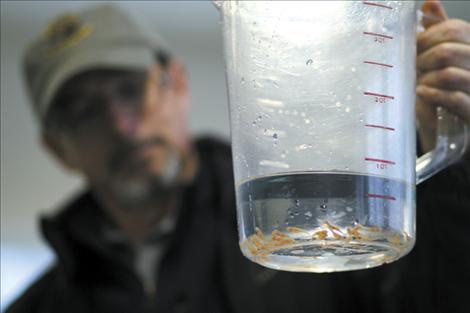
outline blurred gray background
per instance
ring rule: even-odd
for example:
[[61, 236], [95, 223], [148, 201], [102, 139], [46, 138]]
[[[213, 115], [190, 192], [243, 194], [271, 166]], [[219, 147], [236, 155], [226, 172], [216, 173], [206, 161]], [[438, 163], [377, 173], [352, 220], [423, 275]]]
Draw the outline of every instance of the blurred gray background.
[[[42, 31], [50, 19], [65, 11], [71, 11], [99, 3], [82, 1], [1, 1], [1, 288], [1, 310], [15, 297], [53, 260], [53, 256], [43, 242], [38, 231], [38, 216], [52, 211], [83, 186], [81, 179], [62, 170], [47, 154], [38, 140], [38, 128], [31, 111], [28, 97], [25, 93], [20, 70], [20, 62], [25, 46]], [[209, 1], [152, 1], [114, 2], [144, 23], [148, 30], [153, 29], [165, 38], [177, 56], [185, 61], [189, 73], [192, 98], [191, 130], [194, 134], [209, 133], [228, 138], [229, 134], [228, 117], [222, 49], [222, 40], [217, 11]], [[449, 16], [470, 20], [470, 1], [444, 1]]]

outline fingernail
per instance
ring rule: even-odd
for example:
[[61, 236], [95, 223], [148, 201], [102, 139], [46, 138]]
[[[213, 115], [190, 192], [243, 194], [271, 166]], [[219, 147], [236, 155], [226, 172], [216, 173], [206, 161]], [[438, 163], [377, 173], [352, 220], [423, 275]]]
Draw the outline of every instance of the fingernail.
[[416, 93], [420, 96], [424, 96], [426, 91], [426, 88], [424, 86], [418, 85], [416, 88]]

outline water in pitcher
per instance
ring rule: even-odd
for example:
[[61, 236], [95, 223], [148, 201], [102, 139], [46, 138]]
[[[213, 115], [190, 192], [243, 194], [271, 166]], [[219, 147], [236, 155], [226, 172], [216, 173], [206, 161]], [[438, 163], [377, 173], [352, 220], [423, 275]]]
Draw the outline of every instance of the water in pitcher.
[[413, 240], [406, 231], [409, 217], [395, 212], [406, 212], [403, 207], [414, 203], [406, 183], [377, 176], [355, 175], [350, 173], [330, 172], [293, 172], [255, 178], [238, 185], [237, 189], [240, 223], [239, 227], [242, 252], [250, 259], [265, 266], [277, 269], [296, 271], [325, 272], [350, 270], [367, 267], [372, 267], [393, 261], [407, 253], [413, 245]]

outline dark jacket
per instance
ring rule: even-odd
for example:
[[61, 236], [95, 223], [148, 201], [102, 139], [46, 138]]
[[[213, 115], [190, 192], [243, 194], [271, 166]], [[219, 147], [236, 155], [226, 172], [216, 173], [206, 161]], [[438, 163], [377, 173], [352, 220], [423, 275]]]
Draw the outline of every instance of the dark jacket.
[[111, 245], [101, 238], [98, 229], [105, 217], [97, 203], [89, 193], [85, 193], [53, 217], [42, 219], [42, 229], [45, 237], [57, 254], [57, 263], [10, 307], [7, 313], [38, 312], [86, 313], [97, 312], [208, 312], [272, 313], [279, 312], [346, 313], [470, 312], [470, 167], [468, 162], [458, 163], [418, 187], [417, 244], [411, 253], [398, 261], [373, 269], [349, 272], [325, 274], [293, 273], [270, 270], [249, 261], [242, 256], [238, 243], [230, 146], [212, 139], [206, 139], [196, 142], [200, 158], [200, 168], [194, 183], [184, 191], [182, 211], [173, 235], [169, 239], [169, 248], [160, 265], [156, 293], [148, 293], [131, 268], [132, 252], [124, 246]]

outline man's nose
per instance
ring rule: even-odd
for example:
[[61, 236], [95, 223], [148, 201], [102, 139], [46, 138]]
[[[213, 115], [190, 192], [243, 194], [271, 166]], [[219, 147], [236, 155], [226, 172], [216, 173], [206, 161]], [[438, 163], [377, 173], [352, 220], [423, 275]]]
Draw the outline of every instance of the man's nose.
[[109, 110], [109, 123], [112, 130], [115, 134], [121, 137], [134, 137], [137, 135], [140, 121], [140, 111], [137, 105], [122, 104], [114, 104], [110, 105]]

